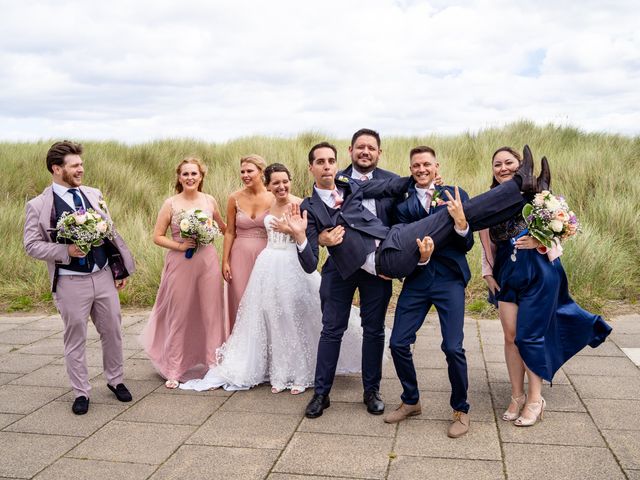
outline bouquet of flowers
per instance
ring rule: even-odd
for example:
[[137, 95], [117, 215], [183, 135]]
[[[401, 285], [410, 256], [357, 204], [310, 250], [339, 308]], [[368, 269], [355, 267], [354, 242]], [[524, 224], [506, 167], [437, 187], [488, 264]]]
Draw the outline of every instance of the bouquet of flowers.
[[545, 190], [535, 195], [532, 203], [524, 206], [522, 214], [528, 226], [529, 233], [548, 248], [573, 235], [579, 231], [579, 223], [575, 214], [569, 208], [564, 197], [558, 195], [556, 196]]
[[[99, 213], [92, 209], [85, 210], [81, 209], [75, 212], [64, 212], [61, 216], [56, 225], [57, 239], [65, 239], [69, 240], [77, 246], [83, 253], [88, 254], [92, 247], [102, 245], [105, 239], [113, 239], [115, 234], [112, 222], [102, 217]], [[84, 265], [85, 259], [80, 257], [79, 261], [81, 265]]]
[[[181, 212], [178, 219], [179, 220], [180, 234], [182, 238], [193, 238], [198, 245], [204, 245], [212, 243], [216, 235], [222, 234], [214, 223], [210, 216], [200, 209], [193, 209]], [[198, 246], [194, 248], [189, 248], [185, 253], [185, 258], [191, 258], [195, 252]]]

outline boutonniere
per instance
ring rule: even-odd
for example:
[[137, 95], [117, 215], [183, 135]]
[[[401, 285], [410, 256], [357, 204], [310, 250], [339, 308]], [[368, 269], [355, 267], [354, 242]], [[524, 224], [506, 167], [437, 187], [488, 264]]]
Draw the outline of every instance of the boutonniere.
[[349, 183], [349, 178], [343, 175], [339, 175], [336, 180], [340, 182], [347, 183]]
[[432, 208], [443, 205], [446, 203], [442, 198], [442, 192], [439, 190], [435, 190], [431, 198], [431, 204]]

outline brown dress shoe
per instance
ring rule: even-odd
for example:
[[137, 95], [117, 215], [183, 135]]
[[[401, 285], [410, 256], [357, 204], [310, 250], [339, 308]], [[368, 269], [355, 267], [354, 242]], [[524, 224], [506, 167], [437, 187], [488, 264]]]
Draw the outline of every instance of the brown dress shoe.
[[384, 417], [384, 423], [397, 423], [406, 419], [407, 417], [412, 416], [421, 415], [421, 405], [419, 401], [416, 405], [410, 405], [402, 403], [398, 408]]
[[448, 432], [448, 437], [452, 438], [456, 438], [460, 437], [464, 435], [468, 432], [470, 423], [470, 418], [468, 414], [460, 411], [453, 411], [453, 420], [449, 427]]

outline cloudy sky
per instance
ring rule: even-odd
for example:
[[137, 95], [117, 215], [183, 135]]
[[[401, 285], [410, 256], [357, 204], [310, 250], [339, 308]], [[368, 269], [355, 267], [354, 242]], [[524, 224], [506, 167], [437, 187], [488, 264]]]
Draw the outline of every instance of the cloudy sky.
[[289, 136], [309, 129], [346, 138], [359, 127], [375, 128], [387, 136], [472, 131], [521, 119], [577, 126], [582, 129], [637, 135], [640, 131], [640, 18], [636, 0], [562, 2], [545, 0], [493, 1], [344, 0], [198, 1], [140, 0], [134, 1], [0, 0], [0, 140], [30, 140], [43, 138], [110, 139], [133, 142], [170, 137], [190, 137], [216, 141], [256, 134]]

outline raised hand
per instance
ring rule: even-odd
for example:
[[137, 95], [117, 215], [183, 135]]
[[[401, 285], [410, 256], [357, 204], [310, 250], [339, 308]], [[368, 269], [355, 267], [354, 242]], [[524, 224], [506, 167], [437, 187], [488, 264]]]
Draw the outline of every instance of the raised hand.
[[433, 181], [435, 186], [440, 186], [444, 185], [443, 179], [439, 173], [436, 173], [436, 174]]
[[448, 212], [454, 220], [457, 230], [465, 230], [468, 226], [464, 212], [460, 196], [459, 189], [456, 185], [455, 190], [455, 197], [452, 197], [448, 190], [445, 190], [445, 193], [449, 200], [446, 203]]
[[339, 225], [333, 228], [326, 229], [321, 232], [318, 237], [318, 244], [322, 246], [329, 247], [335, 246], [341, 244], [344, 238], [345, 230], [343, 226]]
[[285, 219], [286, 214], [281, 218], [276, 218], [271, 221], [271, 226], [275, 231], [287, 234], [292, 235], [292, 231], [287, 222], [286, 217]]
[[301, 212], [299, 205], [293, 204], [291, 207], [291, 212], [285, 214], [285, 220], [293, 235], [296, 241], [300, 246], [306, 239], [307, 215], [306, 211]]
[[416, 239], [417, 244], [419, 249], [420, 257], [419, 263], [423, 263], [427, 262], [430, 258], [432, 254], [435, 247], [432, 238], [426, 235], [422, 240]]

